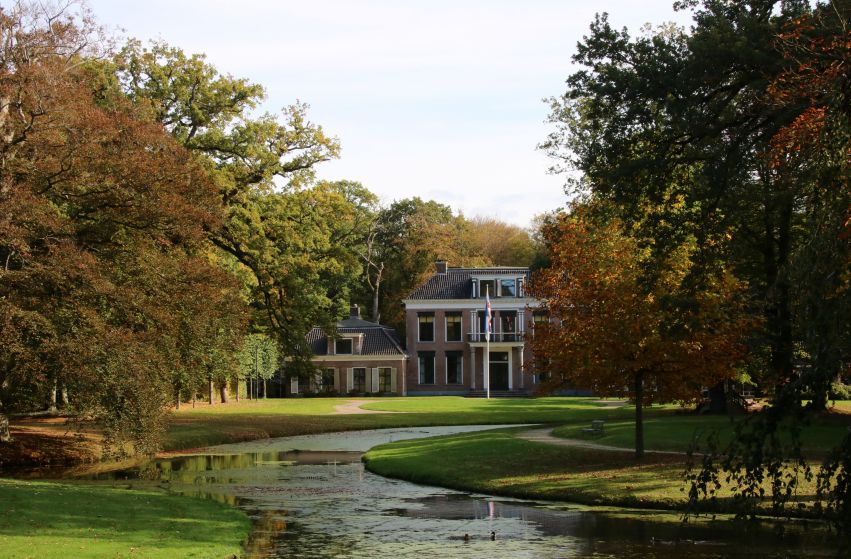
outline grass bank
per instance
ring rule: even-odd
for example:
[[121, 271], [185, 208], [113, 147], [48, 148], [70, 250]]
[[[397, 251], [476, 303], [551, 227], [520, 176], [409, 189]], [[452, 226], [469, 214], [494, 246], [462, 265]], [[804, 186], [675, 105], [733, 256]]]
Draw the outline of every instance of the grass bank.
[[[368, 469], [380, 475], [461, 490], [533, 499], [563, 500], [586, 504], [669, 509], [681, 508], [686, 502], [687, 490], [684, 480], [686, 456], [678, 452], [686, 450], [694, 439], [703, 439], [714, 429], [722, 441], [730, 438], [734, 426], [727, 417], [667, 415], [646, 419], [646, 447], [650, 450], [675, 451], [667, 453], [649, 453], [639, 461], [632, 453], [579, 446], [561, 446], [525, 440], [516, 436], [521, 429], [490, 431], [436, 438], [397, 442], [372, 448], [364, 457]], [[575, 422], [555, 428], [554, 435], [630, 449], [634, 444], [634, 422], [621, 418], [607, 419], [604, 436], [594, 436], [581, 432], [589, 424]], [[851, 422], [849, 415], [829, 414], [817, 419], [803, 434], [804, 449], [817, 458], [844, 436]], [[715, 511], [732, 510], [733, 488], [721, 486]], [[802, 481], [797, 496], [803, 506], [815, 496], [815, 483]], [[803, 507], [797, 512], [806, 516], [807, 509]]]
[[242, 543], [250, 528], [250, 522], [244, 513], [212, 501], [180, 497], [149, 490], [128, 490], [94, 486], [0, 479], [0, 556], [12, 558], [64, 559], [69, 557], [82, 558], [142, 558], [151, 559], [192, 558], [222, 558], [242, 555]]
[[[553, 425], [574, 422], [587, 422], [593, 419], [624, 419], [632, 416], [634, 409], [630, 406], [614, 408], [603, 405], [593, 398], [477, 399], [457, 397], [378, 398], [362, 407], [369, 410], [395, 413], [342, 415], [335, 414], [335, 407], [350, 402], [353, 398], [306, 398], [247, 401], [212, 406], [200, 405], [194, 409], [185, 408], [173, 415], [164, 446], [167, 451], [264, 438], [350, 430], [447, 425], [544, 423]], [[672, 413], [673, 407], [657, 407], [648, 411], [648, 415]]]
[[398, 442], [372, 448], [364, 457], [367, 468], [374, 473], [415, 482], [469, 491], [524, 498], [571, 501], [586, 504], [657, 508], [673, 508], [683, 502], [682, 484], [683, 457], [675, 455], [653, 454], [638, 462], [628, 453], [603, 451], [574, 447], [564, 447], [526, 441], [515, 436], [516, 430], [500, 430]]
[[[732, 439], [736, 422], [745, 421], [745, 416], [719, 416], [669, 415], [662, 417], [652, 417], [645, 420], [644, 424], [646, 449], [685, 452], [693, 447], [706, 449], [709, 435], [715, 435], [722, 446]], [[851, 425], [851, 416], [840, 413], [831, 413], [816, 417], [803, 430], [801, 437], [803, 452], [816, 457], [822, 455], [839, 441]], [[634, 448], [635, 424], [633, 420], [616, 418], [606, 421], [603, 435], [583, 433], [584, 424], [570, 424], [557, 427], [551, 432], [556, 437], [581, 440], [623, 448]]]

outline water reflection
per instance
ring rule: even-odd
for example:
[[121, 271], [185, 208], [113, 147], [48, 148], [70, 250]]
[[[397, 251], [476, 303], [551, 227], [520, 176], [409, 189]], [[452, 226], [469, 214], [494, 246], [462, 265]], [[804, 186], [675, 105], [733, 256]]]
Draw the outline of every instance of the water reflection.
[[643, 557], [664, 559], [687, 556], [694, 559], [729, 557], [833, 557], [836, 552], [823, 530], [806, 530], [807, 524], [795, 524], [780, 538], [770, 526], [746, 527], [730, 522], [708, 522], [683, 526], [673, 517], [660, 520], [657, 513], [637, 512], [619, 513], [593, 511], [560, 505], [491, 498], [385, 479], [365, 471], [360, 461], [360, 452], [384, 440], [412, 438], [448, 431], [417, 431], [391, 430], [294, 438], [219, 447], [216, 453], [160, 460], [140, 468], [111, 475], [112, 480], [149, 480], [131, 483], [155, 483], [182, 494], [212, 498], [247, 510], [255, 525], [246, 547], [246, 558], [392, 557], [396, 559], [447, 556], [465, 558]]

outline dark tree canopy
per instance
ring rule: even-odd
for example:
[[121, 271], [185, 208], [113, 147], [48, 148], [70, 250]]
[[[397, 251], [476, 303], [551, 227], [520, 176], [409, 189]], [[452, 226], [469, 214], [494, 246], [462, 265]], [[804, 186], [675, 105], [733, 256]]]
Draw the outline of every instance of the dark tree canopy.
[[[780, 420], [805, 418], [807, 413], [825, 408], [829, 384], [847, 373], [851, 355], [851, 315], [849, 209], [851, 205], [849, 131], [849, 28], [851, 5], [847, 0], [824, 2], [753, 0], [680, 1], [679, 8], [693, 10], [695, 22], [689, 31], [668, 26], [634, 36], [611, 27], [605, 15], [597, 17], [573, 58], [583, 68], [569, 77], [565, 94], [551, 101], [556, 130], [542, 146], [559, 160], [558, 168], [580, 172], [569, 188], [593, 198], [602, 212], [621, 218], [626, 230], [651, 251], [656, 264], [648, 267], [647, 286], [663, 278], [664, 262], [691, 236], [697, 245], [688, 282], [698, 287], [726, 267], [747, 284], [751, 296], [750, 313], [764, 325], [749, 340], [750, 369], [761, 391], [774, 397], [772, 406], [748, 423], [757, 426], [726, 451], [729, 458], [722, 466], [743, 486], [743, 501], [760, 497], [756, 480], [767, 465], [776, 504], [781, 507], [795, 481], [784, 480], [776, 456], [800, 456], [796, 448], [785, 448], [776, 437]], [[825, 475], [823, 489], [834, 518], [850, 519], [846, 477]], [[847, 472], [851, 440], [837, 441], [838, 458], [825, 464], [824, 472]]]

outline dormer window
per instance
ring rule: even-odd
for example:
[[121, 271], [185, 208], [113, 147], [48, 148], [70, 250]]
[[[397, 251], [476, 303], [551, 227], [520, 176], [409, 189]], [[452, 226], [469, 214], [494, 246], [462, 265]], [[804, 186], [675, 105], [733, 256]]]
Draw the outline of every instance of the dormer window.
[[499, 297], [516, 297], [516, 283], [515, 279], [501, 279], [500, 282], [500, 288]]
[[497, 297], [496, 280], [490, 279], [483, 279], [479, 281], [479, 298], [485, 298], [487, 294], [491, 298]]
[[343, 338], [335, 340], [335, 354], [341, 355], [352, 354], [353, 352], [353, 340], [350, 338]]

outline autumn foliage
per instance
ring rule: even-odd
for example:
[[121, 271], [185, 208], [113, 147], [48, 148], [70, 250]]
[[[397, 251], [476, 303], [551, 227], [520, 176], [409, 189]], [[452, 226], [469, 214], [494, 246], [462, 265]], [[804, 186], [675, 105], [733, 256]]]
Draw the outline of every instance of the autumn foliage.
[[531, 343], [534, 351], [536, 371], [544, 373], [543, 390], [551, 392], [566, 388], [589, 389], [602, 396], [628, 395], [637, 402], [637, 455], [642, 453], [641, 408], [645, 405], [672, 401], [693, 402], [700, 398], [702, 389], [735, 376], [737, 362], [744, 352], [742, 341], [751, 325], [740, 313], [740, 284], [728, 274], [723, 273], [699, 285], [690, 285], [693, 245], [685, 244], [662, 262], [653, 262], [650, 249], [623, 232], [621, 222], [595, 223], [583, 208], [577, 206], [571, 215], [564, 215], [545, 233], [552, 259], [551, 266], [538, 272], [533, 279], [533, 294], [543, 301], [550, 321], [537, 325]]
[[46, 8], [19, 6], [0, 15], [0, 239], [0, 411], [37, 409], [57, 400], [57, 392], [66, 395], [66, 411], [81, 419], [99, 421], [113, 450], [121, 452], [129, 440], [140, 451], [155, 450], [176, 372], [200, 365], [211, 344], [227, 344], [232, 335], [196, 336], [186, 323], [236, 332], [245, 312], [231, 303], [236, 283], [210, 260], [205, 232], [223, 219], [218, 191], [200, 166], [155, 122], [121, 95], [105, 86], [94, 65], [96, 31], [70, 14], [58, 14], [45, 25], [41, 24]]

